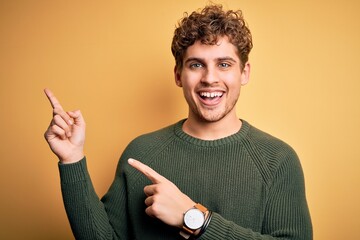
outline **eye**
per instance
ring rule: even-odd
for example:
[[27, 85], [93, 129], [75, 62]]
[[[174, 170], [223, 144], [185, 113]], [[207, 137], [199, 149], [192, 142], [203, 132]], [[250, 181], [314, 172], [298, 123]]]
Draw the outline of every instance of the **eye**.
[[224, 62], [225, 63], [220, 63], [219, 66], [221, 68], [228, 68], [232, 65], [229, 64]]
[[192, 63], [191, 65], [190, 63], [190, 68], [193, 68], [194, 69], [203, 67], [204, 66], [200, 63]]

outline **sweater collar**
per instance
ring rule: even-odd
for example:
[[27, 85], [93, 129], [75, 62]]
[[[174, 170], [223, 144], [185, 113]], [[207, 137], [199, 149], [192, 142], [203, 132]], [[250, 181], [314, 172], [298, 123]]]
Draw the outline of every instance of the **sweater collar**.
[[250, 128], [250, 124], [246, 121], [241, 119], [242, 123], [241, 129], [236, 133], [232, 135], [222, 138], [214, 140], [204, 140], [197, 138], [193, 137], [182, 130], [183, 123], [187, 120], [186, 119], [182, 119], [174, 125], [174, 129], [175, 135], [179, 137], [179, 138], [188, 142], [194, 145], [202, 146], [207, 147], [214, 147], [226, 144], [237, 141], [240, 141], [246, 137]]

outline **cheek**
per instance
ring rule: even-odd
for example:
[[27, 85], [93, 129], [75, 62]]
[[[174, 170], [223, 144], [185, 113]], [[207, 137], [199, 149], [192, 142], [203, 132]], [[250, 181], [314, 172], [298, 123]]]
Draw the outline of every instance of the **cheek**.
[[182, 75], [181, 82], [183, 88], [189, 89], [193, 89], [196, 85], [198, 81], [197, 82], [198, 77], [194, 74], [186, 74], [186, 73]]
[[223, 76], [224, 82], [226, 82], [227, 85], [233, 88], [237, 88], [241, 86], [243, 83], [244, 78], [242, 74], [231, 72], [230, 72]]
[[182, 87], [183, 93], [188, 102], [191, 101], [192, 103], [194, 96], [194, 89], [196, 88], [196, 84], [195, 82], [190, 80], [191, 79], [182, 79]]

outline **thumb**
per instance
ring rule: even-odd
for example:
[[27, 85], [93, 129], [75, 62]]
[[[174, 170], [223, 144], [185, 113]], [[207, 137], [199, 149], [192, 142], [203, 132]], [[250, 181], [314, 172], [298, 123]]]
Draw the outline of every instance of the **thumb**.
[[74, 119], [74, 124], [79, 125], [77, 126], [81, 125], [85, 125], [85, 122], [80, 110], [75, 110], [77, 111], [71, 111], [67, 112], [70, 117]]

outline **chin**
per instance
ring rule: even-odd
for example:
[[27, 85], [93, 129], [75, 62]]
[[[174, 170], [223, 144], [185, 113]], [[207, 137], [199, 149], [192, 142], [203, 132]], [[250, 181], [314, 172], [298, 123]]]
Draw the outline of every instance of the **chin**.
[[196, 114], [199, 120], [203, 122], [207, 122], [211, 123], [214, 122], [218, 122], [224, 119], [225, 118], [232, 116], [234, 112], [233, 113], [234, 108], [232, 107], [233, 108], [217, 109], [211, 110], [205, 109], [207, 110], [202, 111], [199, 109], [201, 111], [196, 112], [199, 114]]
[[209, 123], [213, 122], [217, 122], [223, 119], [226, 115], [227, 114], [216, 114], [212, 113], [214, 114], [202, 114], [199, 118], [204, 122], [209, 122]]

